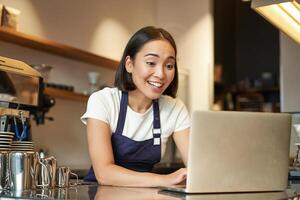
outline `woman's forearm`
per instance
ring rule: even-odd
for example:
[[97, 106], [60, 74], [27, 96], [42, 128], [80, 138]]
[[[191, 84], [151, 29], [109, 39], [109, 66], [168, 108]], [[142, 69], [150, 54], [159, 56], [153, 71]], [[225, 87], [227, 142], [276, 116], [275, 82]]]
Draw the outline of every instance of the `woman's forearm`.
[[161, 175], [153, 173], [145, 172], [138, 172], [124, 168], [114, 164], [110, 164], [106, 166], [96, 171], [95, 169], [95, 172], [98, 182], [103, 185], [125, 186], [140, 187], [151, 187], [162, 186], [164, 182], [163, 180], [166, 175]]

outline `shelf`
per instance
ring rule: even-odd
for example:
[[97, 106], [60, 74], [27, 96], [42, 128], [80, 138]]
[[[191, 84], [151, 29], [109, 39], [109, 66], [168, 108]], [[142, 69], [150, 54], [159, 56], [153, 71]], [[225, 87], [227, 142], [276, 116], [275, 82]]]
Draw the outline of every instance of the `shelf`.
[[45, 88], [45, 89], [44, 93], [53, 97], [64, 99], [71, 100], [79, 101], [83, 102], [87, 102], [88, 98], [88, 96], [82, 94], [69, 91], [59, 89], [51, 88]]
[[73, 47], [58, 43], [50, 40], [35, 36], [30, 35], [12, 30], [5, 28], [0, 28], [0, 40], [11, 43], [38, 50], [57, 55], [61, 56], [92, 64], [98, 65], [101, 67], [107, 68], [112, 70], [116, 70], [119, 62], [114, 60], [103, 57], [86, 51]]

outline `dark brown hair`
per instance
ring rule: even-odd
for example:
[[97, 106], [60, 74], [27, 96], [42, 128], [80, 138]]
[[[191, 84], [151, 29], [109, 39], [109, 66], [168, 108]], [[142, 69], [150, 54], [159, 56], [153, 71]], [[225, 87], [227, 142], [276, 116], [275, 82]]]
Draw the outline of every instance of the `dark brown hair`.
[[[119, 89], [123, 91], [131, 91], [137, 89], [131, 77], [131, 74], [127, 72], [125, 67], [126, 57], [129, 56], [134, 60], [136, 55], [143, 46], [148, 42], [155, 40], [165, 40], [169, 42], [174, 49], [175, 53], [175, 57], [177, 54], [177, 50], [175, 42], [172, 36], [165, 30], [161, 28], [157, 28], [152, 26], [147, 26], [137, 31], [130, 39], [127, 44], [115, 75], [115, 81], [114, 85]], [[175, 74], [173, 80], [168, 87], [162, 94], [170, 96], [175, 98], [177, 93], [178, 85], [178, 74], [177, 63], [175, 60]]]

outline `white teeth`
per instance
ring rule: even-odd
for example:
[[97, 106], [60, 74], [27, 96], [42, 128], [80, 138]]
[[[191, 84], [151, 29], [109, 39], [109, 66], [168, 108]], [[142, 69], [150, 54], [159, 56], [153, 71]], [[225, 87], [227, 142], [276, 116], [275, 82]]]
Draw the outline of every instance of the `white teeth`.
[[163, 84], [161, 83], [148, 81], [149, 84], [151, 85], [159, 88], [162, 87]]

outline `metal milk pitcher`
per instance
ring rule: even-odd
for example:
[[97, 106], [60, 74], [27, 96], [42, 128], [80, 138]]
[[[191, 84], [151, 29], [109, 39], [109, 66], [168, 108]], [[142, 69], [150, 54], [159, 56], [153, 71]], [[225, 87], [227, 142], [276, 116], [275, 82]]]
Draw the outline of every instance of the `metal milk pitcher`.
[[[71, 167], [58, 167], [57, 171], [56, 182], [56, 186], [60, 188], [72, 186], [76, 186], [78, 183], [78, 175], [72, 172], [70, 168]], [[77, 182], [75, 183], [70, 183], [70, 179], [71, 175], [75, 176], [77, 180]]]
[[35, 187], [42, 188], [51, 188], [55, 187], [56, 167], [56, 160], [53, 156], [45, 158], [41, 158], [38, 153], [36, 154], [38, 158], [36, 164], [35, 162], [35, 166], [34, 179]]
[[10, 189], [15, 191], [32, 189], [33, 184], [33, 180], [34, 162], [35, 156], [34, 152], [10, 152], [9, 155], [9, 179]]

